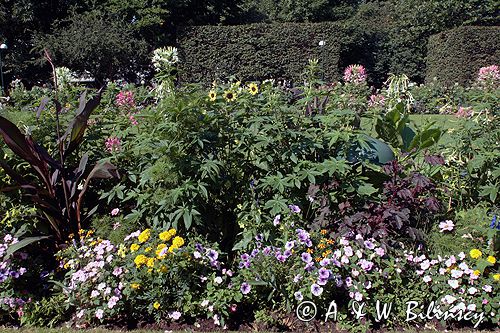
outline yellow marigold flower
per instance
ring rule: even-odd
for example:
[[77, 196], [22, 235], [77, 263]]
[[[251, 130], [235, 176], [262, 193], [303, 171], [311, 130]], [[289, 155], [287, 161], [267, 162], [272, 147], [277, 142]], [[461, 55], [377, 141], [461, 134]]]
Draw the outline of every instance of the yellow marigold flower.
[[157, 311], [160, 307], [160, 303], [159, 302], [155, 302], [153, 305], [153, 306]]
[[134, 262], [138, 268], [139, 267], [147, 263], [148, 259], [145, 255], [141, 254], [135, 257]]
[[211, 101], [215, 101], [217, 96], [216, 92], [213, 90], [211, 90], [208, 95], [210, 100]]
[[471, 258], [475, 259], [479, 259], [477, 258], [481, 257], [482, 253], [480, 250], [476, 249], [472, 249], [470, 252], [470, 254]]
[[322, 259], [323, 258], [317, 257], [315, 259], [316, 262], [320, 262]]
[[140, 247], [140, 245], [134, 243], [134, 245], [133, 243], [130, 247], [131, 252], [133, 252], [137, 251]]
[[177, 250], [177, 247], [173, 245], [171, 245], [168, 250], [169, 253], [173, 253], [176, 248]]
[[65, 263], [63, 267], [65, 268], [63, 269], [68, 269], [69, 265], [70, 267], [69, 263], [70, 262], [66, 263]]
[[232, 91], [228, 90], [224, 92], [224, 97], [228, 102], [232, 102], [236, 100], [236, 93]]
[[250, 93], [250, 94], [255, 95], [258, 93], [258, 88], [257, 84], [253, 83], [250, 83], [248, 87], [248, 89]]
[[178, 248], [182, 247], [185, 243], [184, 239], [182, 237], [178, 236], [177, 236], [173, 239], [172, 244], [172, 245]]
[[312, 254], [314, 252], [313, 249], [309, 248], [306, 250], [307, 253]]
[[159, 236], [160, 240], [164, 241], [168, 241], [173, 237], [176, 235], [176, 230], [172, 228], [172, 229], [163, 232], [159, 234]]
[[145, 252], [149, 252], [153, 249], [151, 247], [147, 247], [146, 249], [145, 247]]
[[478, 270], [476, 270], [472, 273], [476, 276], [478, 276], [482, 273]]
[[316, 246], [320, 249], [322, 249], [326, 248], [326, 245], [324, 243], [321, 243]]
[[329, 245], [333, 245], [335, 243], [334, 240], [330, 239], [328, 239], [327, 242]]
[[500, 279], [500, 274], [494, 274], [493, 276], [494, 280], [499, 281]]
[[142, 243], [146, 242], [150, 237], [151, 231], [150, 229], [145, 229], [143, 232], [142, 231], [138, 237], [139, 242]]
[[132, 289], [139, 289], [140, 288], [140, 284], [136, 283], [133, 283], [130, 285]]
[[496, 262], [496, 258], [492, 256], [488, 256], [487, 261], [492, 264], [495, 264]]
[[325, 235], [329, 232], [327, 230], [323, 229], [319, 232], [323, 235]]
[[149, 258], [146, 263], [147, 266], [153, 268], [151, 267], [155, 267], [154, 266], [156, 259], [154, 258]]

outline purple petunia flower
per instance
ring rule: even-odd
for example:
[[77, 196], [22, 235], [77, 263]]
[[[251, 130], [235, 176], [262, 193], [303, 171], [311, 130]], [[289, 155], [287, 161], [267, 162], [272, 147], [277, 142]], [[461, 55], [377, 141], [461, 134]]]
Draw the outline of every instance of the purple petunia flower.
[[312, 261], [312, 257], [309, 253], [305, 252], [301, 254], [301, 258], [303, 262], [308, 263], [310, 263]]
[[319, 269], [318, 274], [321, 279], [328, 279], [330, 275], [330, 271], [327, 269], [323, 267]]
[[303, 300], [303, 296], [301, 292], [299, 291], [298, 291], [294, 293], [294, 296], [296, 300], [301, 301]]
[[263, 254], [267, 256], [270, 255], [270, 254], [272, 250], [270, 246], [266, 246], [263, 250], [263, 252], [262, 250]]
[[323, 288], [319, 285], [315, 283], [316, 284], [311, 285], [311, 293], [315, 296], [320, 296], [322, 294], [323, 290]]
[[212, 249], [210, 249], [207, 254], [208, 258], [212, 261], [216, 261], [218, 258], [218, 254], [219, 256], [218, 252]]
[[276, 215], [273, 221], [273, 225], [276, 226], [280, 224], [281, 215], [277, 214], [279, 215]]
[[296, 205], [290, 205], [288, 206], [290, 210], [294, 213], [300, 213], [301, 211], [301, 209]]
[[244, 284], [243, 282], [240, 288], [241, 292], [241, 293], [245, 295], [249, 293], [251, 291], [251, 287], [248, 283], [244, 282]]
[[295, 243], [294, 241], [288, 241], [285, 245], [285, 249], [287, 250], [291, 250], [294, 247]]
[[276, 255], [276, 259], [281, 262], [285, 262], [287, 258], [285, 255], [277, 253], [279, 254]]
[[372, 241], [368, 240], [364, 241], [364, 243], [365, 247], [371, 250], [373, 250], [375, 247], [374, 243]]
[[364, 269], [366, 271], [370, 271], [373, 267], [374, 264], [371, 262], [364, 259], [363, 259], [358, 262], [362, 269]]
[[323, 286], [327, 284], [328, 280], [329, 279], [319, 278], [316, 283], [321, 286]]

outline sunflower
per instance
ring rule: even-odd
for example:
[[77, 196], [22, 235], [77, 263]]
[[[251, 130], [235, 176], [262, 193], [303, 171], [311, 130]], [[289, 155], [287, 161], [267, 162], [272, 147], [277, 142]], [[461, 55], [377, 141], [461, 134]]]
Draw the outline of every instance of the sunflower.
[[258, 88], [257, 84], [253, 83], [250, 83], [248, 87], [248, 89], [250, 93], [250, 94], [255, 95], [258, 93]]
[[213, 90], [211, 90], [208, 95], [209, 98], [212, 102], [216, 100], [217, 95], [215, 91]]
[[227, 100], [225, 101], [231, 102], [236, 100], [236, 93], [232, 91], [229, 90], [224, 92], [224, 98]]

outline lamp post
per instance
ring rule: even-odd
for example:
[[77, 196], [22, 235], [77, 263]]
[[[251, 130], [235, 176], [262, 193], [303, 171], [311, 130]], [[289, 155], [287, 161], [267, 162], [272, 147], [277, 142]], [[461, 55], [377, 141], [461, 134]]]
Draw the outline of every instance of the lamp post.
[[3, 71], [2, 54], [3, 51], [8, 49], [7, 45], [3, 43], [3, 44], [0, 45], [0, 70], [1, 86], [0, 95], [3, 95], [4, 93], [4, 86]]
[[318, 44], [320, 48], [321, 67], [321, 74], [322, 80], [323, 82], [325, 78], [324, 67], [324, 60], [325, 62], [324, 55], [324, 50], [325, 42], [324, 40], [320, 40]]

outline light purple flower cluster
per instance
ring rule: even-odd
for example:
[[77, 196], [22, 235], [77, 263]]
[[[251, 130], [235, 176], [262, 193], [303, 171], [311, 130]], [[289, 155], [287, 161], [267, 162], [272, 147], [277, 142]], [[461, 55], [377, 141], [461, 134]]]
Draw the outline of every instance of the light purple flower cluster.
[[193, 253], [193, 257], [198, 260], [203, 262], [204, 261], [209, 262], [210, 266], [216, 268], [217, 270], [221, 270], [222, 264], [219, 260], [219, 252], [217, 252], [217, 250], [211, 248], [205, 247], [201, 244], [196, 242], [195, 246], [195, 250]]
[[[11, 258], [0, 261], [0, 283], [6, 282], [10, 278], [17, 279], [26, 273], [26, 268], [17, 266], [12, 259], [17, 258], [23, 260], [27, 259], [27, 254], [22, 252], [18, 252], [13, 254]], [[17, 243], [19, 240], [10, 234], [4, 235], [3, 241], [0, 245], [0, 258], [3, 258], [7, 252], [8, 248], [12, 245]]]

